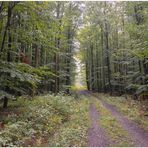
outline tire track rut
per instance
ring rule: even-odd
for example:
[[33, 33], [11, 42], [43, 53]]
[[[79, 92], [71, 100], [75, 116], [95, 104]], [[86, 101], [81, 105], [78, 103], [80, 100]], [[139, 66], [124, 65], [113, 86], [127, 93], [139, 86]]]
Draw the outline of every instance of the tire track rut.
[[99, 116], [99, 113], [98, 113], [96, 108], [94, 104], [91, 104], [90, 107], [90, 115], [92, 126], [89, 130], [88, 133], [88, 146], [91, 147], [107, 147], [109, 146], [109, 142], [107, 141], [109, 141], [104, 131], [98, 124], [97, 120]]

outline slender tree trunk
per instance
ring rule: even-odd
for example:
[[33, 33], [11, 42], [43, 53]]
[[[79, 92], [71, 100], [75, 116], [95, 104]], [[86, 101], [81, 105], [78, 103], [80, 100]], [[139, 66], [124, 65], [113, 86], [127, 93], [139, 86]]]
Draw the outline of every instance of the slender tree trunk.
[[93, 48], [93, 44], [91, 44], [91, 50], [90, 48], [91, 52], [91, 80], [92, 90], [94, 90], [95, 89], [94, 84], [94, 61]]
[[99, 73], [101, 73], [101, 68], [99, 71], [99, 53], [97, 52], [99, 52], [96, 46], [96, 61], [97, 75], [97, 91], [100, 92], [100, 85], [99, 78], [102, 78], [100, 77], [99, 77]]
[[[143, 62], [142, 60], [143, 68], [143, 70], [145, 77], [148, 73], [148, 64], [146, 63], [144, 62], [146, 62], [146, 58], [144, 58]], [[148, 82], [147, 82], [144, 80], [143, 79], [144, 84], [148, 84]]]
[[8, 104], [8, 99], [9, 98], [5, 97], [4, 98], [3, 108], [7, 108]]
[[[55, 96], [59, 91], [59, 81], [60, 83], [59, 74], [59, 55], [58, 50], [55, 54], [55, 58], [54, 56], [55, 62], [55, 76], [56, 74], [55, 79], [55, 86], [54, 90]], [[62, 26], [61, 25], [61, 21], [59, 21], [60, 17], [60, 2], [57, 2], [57, 4], [56, 17], [60, 24], [59, 26], [60, 27]], [[55, 39], [56, 48], [59, 49], [60, 47], [60, 37], [59, 37]], [[57, 34], [59, 35], [62, 33]], [[59, 31], [60, 31], [60, 29], [59, 27]]]
[[[66, 75], [67, 73], [66, 78], [66, 85], [69, 86], [71, 84], [70, 79], [70, 71], [71, 57], [71, 47], [72, 49], [71, 44], [72, 44], [71, 41], [72, 40], [71, 35], [71, 30], [69, 25], [68, 32], [68, 38], [67, 36], [68, 42], [68, 48], [67, 53], [69, 54], [66, 61], [67, 62], [66, 65], [67, 65], [66, 68], [67, 66], [66, 71]], [[67, 94], [69, 94], [69, 88], [66, 89]]]
[[2, 11], [4, 2], [0, 2], [0, 14]]
[[[55, 76], [56, 74], [55, 79], [55, 96], [59, 91], [59, 55], [57, 52], [55, 55]], [[57, 48], [59, 48], [60, 42], [59, 44], [59, 39], [57, 42]]]
[[106, 60], [107, 64], [108, 76], [108, 78], [109, 90], [112, 94], [112, 90], [111, 79], [111, 74], [110, 61], [109, 48], [109, 42], [108, 35], [109, 37], [108, 32], [108, 28], [106, 20], [105, 21], [105, 39], [106, 43], [105, 41], [106, 47]]
[[9, 28], [11, 24], [10, 23], [11, 19], [12, 11], [15, 5], [15, 2], [9, 2], [7, 10], [8, 14], [7, 12], [7, 22], [4, 30], [4, 34], [2, 38], [2, 42], [0, 50], [2, 52], [4, 48], [4, 45], [6, 37], [7, 31]]
[[87, 89], [90, 90], [90, 86], [89, 75], [89, 70], [88, 61], [86, 59], [86, 77]]
[[92, 88], [92, 82], [93, 84], [92, 79], [93, 81], [92, 76], [93, 75], [92, 72], [93, 72], [92, 69], [92, 51], [91, 42], [89, 43], [90, 45], [89, 46], [89, 50], [88, 55], [89, 53], [88, 57], [89, 67], [89, 82], [90, 86], [88, 87], [90, 87], [90, 91], [94, 90]]
[[[8, 15], [7, 28], [5, 28], [5, 30], [6, 32], [8, 28], [8, 48], [7, 57], [7, 61], [10, 62], [11, 60], [11, 54], [10, 56], [11, 48], [11, 35], [10, 28], [11, 20], [12, 12], [11, 3], [9, 3], [8, 8]], [[3, 108], [7, 108], [8, 104], [8, 99], [6, 96], [4, 99]], [[5, 88], [7, 89], [8, 92], [9, 90], [9, 88]]]
[[39, 65], [39, 48], [36, 44], [35, 49], [35, 67], [38, 67]]
[[0, 51], [2, 52], [4, 48], [4, 45], [7, 31], [9, 22], [10, 20], [9, 21], [10, 18], [8, 16], [8, 20], [5, 28], [4, 33], [2, 40], [1, 49]]
[[103, 83], [102, 81], [103, 86], [101, 87], [103, 87], [103, 91], [106, 92], [105, 81], [105, 62], [104, 49], [104, 39], [103, 28], [101, 25], [101, 40], [102, 54], [102, 79]]

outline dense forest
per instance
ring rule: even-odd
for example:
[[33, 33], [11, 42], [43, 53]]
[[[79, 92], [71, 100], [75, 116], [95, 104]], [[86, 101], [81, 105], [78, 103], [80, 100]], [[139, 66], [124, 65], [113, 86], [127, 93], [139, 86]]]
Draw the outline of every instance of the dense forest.
[[[109, 104], [114, 106], [129, 119], [139, 123], [138, 125], [146, 130], [147, 122], [148, 76], [148, 2], [134, 2], [112, 1], [108, 2], [104, 1], [100, 2], [78, 1], [54, 1], [50, 2], [38, 1], [22, 2], [24, 1], [0, 1], [0, 99], [0, 146], [96, 146], [133, 146], [132, 138], [130, 139], [123, 130], [116, 122], [114, 118], [106, 111], [109, 107], [99, 100], [99, 103], [95, 97], [101, 97]], [[104, 141], [99, 143], [92, 142], [93, 136], [96, 131], [90, 131], [90, 139], [88, 138], [89, 144], [87, 145], [87, 131], [91, 120], [95, 125], [97, 122], [97, 111], [104, 117], [100, 119], [101, 126], [107, 130], [114, 140], [108, 143]], [[141, 137], [138, 127], [135, 128], [139, 135], [134, 137], [137, 141], [143, 141], [137, 146], [148, 146], [145, 138], [146, 136]], [[93, 119], [88, 119], [89, 104], [99, 104], [95, 107], [90, 105], [90, 115]], [[62, 126], [56, 135], [55, 128]], [[112, 123], [113, 129], [109, 126], [108, 122]], [[122, 126], [124, 119], [119, 121]], [[131, 129], [131, 135], [134, 135]], [[102, 132], [97, 135], [103, 135]]]
[[0, 69], [1, 77], [0, 82], [1, 98], [4, 97], [4, 107], [8, 106], [7, 105], [7, 99], [12, 97], [12, 95], [18, 96], [24, 94], [33, 96], [39, 93], [50, 91], [56, 94], [60, 91], [64, 91], [69, 94], [69, 89], [71, 85], [74, 78], [74, 61], [72, 57], [74, 50], [74, 39], [78, 26], [79, 18], [80, 14], [79, 3], [67, 2], [63, 3], [63, 2], [23, 2], [1, 2], [0, 9], [0, 16], [1, 20], [0, 25], [1, 39], [0, 37], [1, 61], [1, 65]]
[[147, 39], [148, 33], [146, 32], [148, 20], [148, 2], [113, 2], [109, 3], [105, 2], [86, 2], [86, 9], [84, 17], [84, 21], [85, 21], [83, 29], [80, 30], [79, 35], [79, 39], [81, 48], [84, 55], [84, 59], [86, 66], [86, 74], [88, 90], [94, 90], [100, 92], [118, 92], [118, 94], [129, 93], [135, 94], [136, 99], [140, 95], [148, 92], [148, 41]]

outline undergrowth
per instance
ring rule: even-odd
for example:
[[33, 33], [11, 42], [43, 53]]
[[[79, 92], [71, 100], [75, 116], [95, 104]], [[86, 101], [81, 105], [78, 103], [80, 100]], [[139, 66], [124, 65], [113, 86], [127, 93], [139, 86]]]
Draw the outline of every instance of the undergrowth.
[[[77, 145], [82, 146], [80, 145], [85, 145], [85, 136], [87, 128], [88, 128], [87, 121], [88, 100], [82, 99], [77, 100], [72, 97], [59, 95], [60, 96], [45, 95], [47, 96], [42, 96], [36, 97], [32, 100], [22, 99], [17, 100], [19, 101], [14, 101], [10, 102], [10, 109], [5, 110], [0, 112], [0, 124], [4, 126], [0, 128], [0, 147], [5, 146], [9, 147], [10, 146], [50, 146], [46, 145], [57, 131], [60, 135], [60, 141], [55, 141], [52, 146], [65, 146], [65, 144]], [[47, 137], [46, 138], [46, 144], [44, 139], [42, 143], [42, 137]], [[80, 140], [81, 136], [84, 140]], [[60, 128], [61, 125], [64, 128]]]
[[49, 146], [64, 147], [78, 147], [87, 146], [87, 132], [88, 128], [90, 125], [89, 119], [88, 115], [89, 101], [87, 98], [81, 97], [81, 99], [72, 102], [72, 106], [70, 107], [72, 114], [70, 118], [69, 122], [67, 122], [61, 127], [57, 133], [56, 132], [51, 140], [50, 138], [49, 145]]

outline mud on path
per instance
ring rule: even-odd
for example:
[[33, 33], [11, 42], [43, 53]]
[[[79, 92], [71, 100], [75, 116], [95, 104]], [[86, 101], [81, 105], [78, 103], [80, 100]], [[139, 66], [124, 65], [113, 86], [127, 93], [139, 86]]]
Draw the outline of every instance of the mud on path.
[[117, 110], [115, 107], [109, 104], [103, 100], [101, 99], [99, 99], [102, 103], [105, 108], [109, 110], [119, 123], [120, 123], [124, 130], [126, 130], [128, 132], [136, 147], [148, 147], [148, 131], [146, 131], [141, 128], [137, 125], [136, 124], [135, 122], [129, 120], [125, 117], [119, 112]]
[[101, 127], [99, 126], [97, 120], [98, 122], [99, 113], [98, 113], [96, 108], [94, 104], [91, 104], [90, 107], [90, 113], [89, 111], [91, 122], [91, 127], [88, 131], [88, 146], [91, 147], [108, 147], [109, 145], [108, 141], [109, 141], [105, 133]]

